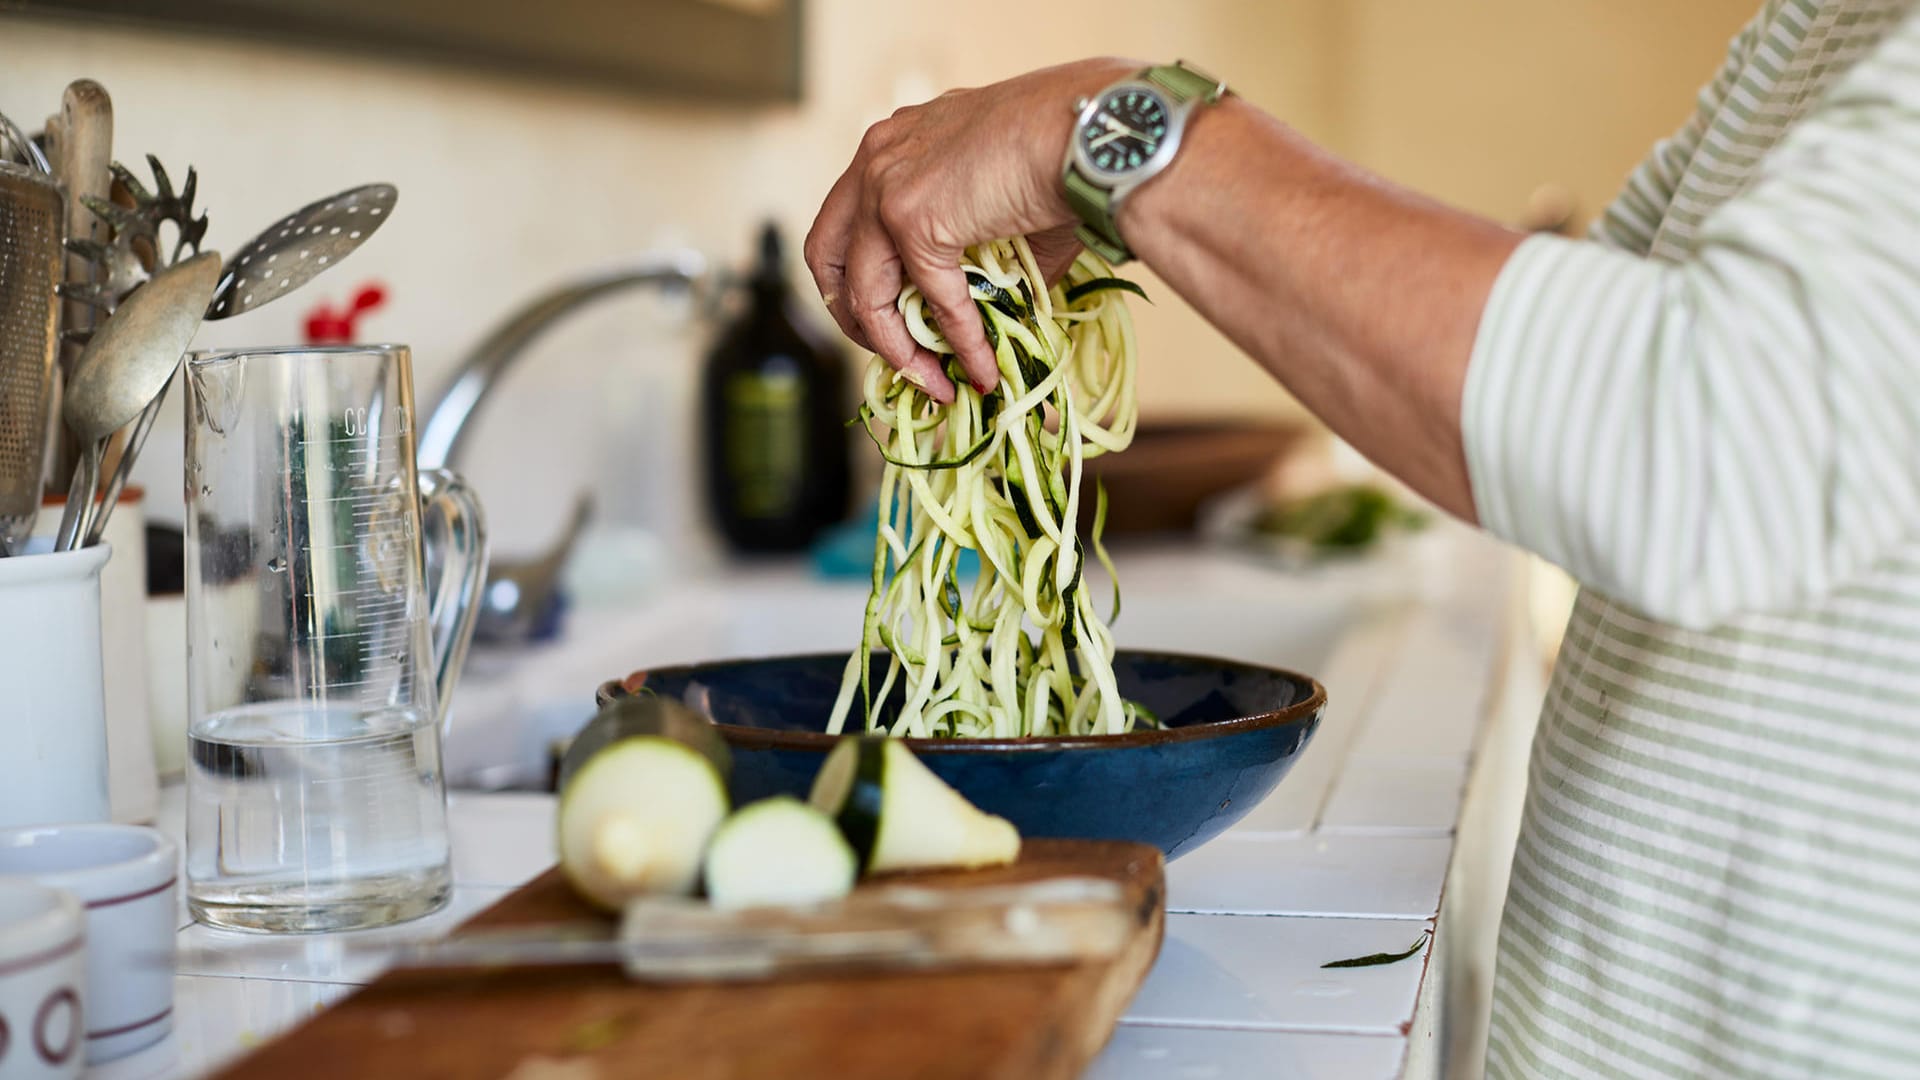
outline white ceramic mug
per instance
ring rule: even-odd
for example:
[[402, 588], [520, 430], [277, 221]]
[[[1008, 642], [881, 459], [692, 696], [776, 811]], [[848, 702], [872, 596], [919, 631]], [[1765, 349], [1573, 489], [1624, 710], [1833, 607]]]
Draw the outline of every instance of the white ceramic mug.
[[106, 821], [110, 815], [106, 726], [103, 691], [100, 575], [112, 553], [107, 545], [51, 554], [47, 540], [29, 543], [26, 553], [0, 560], [0, 772], [0, 827], [60, 822]]
[[87, 977], [86, 1061], [90, 1066], [113, 1060], [156, 1043], [172, 1030], [173, 973], [169, 958], [179, 926], [177, 847], [164, 835], [148, 827], [102, 823], [0, 830], [0, 884], [27, 879], [71, 893], [86, 907]]
[[83, 907], [70, 893], [29, 881], [0, 881], [0, 1076], [18, 1080], [80, 1076], [84, 1062], [83, 1043], [86, 985]]

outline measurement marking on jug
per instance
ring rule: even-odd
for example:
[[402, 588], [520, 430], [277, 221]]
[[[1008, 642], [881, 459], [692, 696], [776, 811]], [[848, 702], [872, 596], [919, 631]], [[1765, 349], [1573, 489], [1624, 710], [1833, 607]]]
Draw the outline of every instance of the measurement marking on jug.
[[314, 507], [335, 506], [364, 507], [390, 505], [391, 496], [383, 493], [362, 491], [351, 491], [344, 494], [326, 497], [310, 496], [300, 500], [305, 505]]
[[[366, 545], [360, 541], [353, 543], [330, 545], [307, 544], [299, 545], [298, 550], [305, 553], [326, 552], [358, 552], [366, 550]], [[381, 561], [399, 563], [405, 561], [405, 550], [399, 550], [394, 552]], [[373, 561], [370, 555], [369, 561]]]
[[363, 436], [368, 434], [371, 425], [379, 423], [383, 420], [390, 420], [392, 434], [402, 436], [411, 432], [411, 411], [409, 406], [402, 404], [383, 410], [376, 410], [369, 407], [347, 407], [343, 409], [343, 426], [348, 436]]
[[[352, 605], [354, 611], [363, 616], [367, 616], [380, 621], [391, 621], [397, 617], [406, 618], [411, 621], [408, 605], [402, 600], [387, 605], [359, 604]], [[317, 600], [310, 593], [308, 600]]]
[[[397, 628], [392, 635], [376, 634], [368, 627], [354, 630], [331, 634], [297, 635], [289, 638], [290, 642], [303, 646], [316, 646], [335, 641], [352, 641], [363, 644], [375, 637], [385, 638], [401, 636]], [[414, 624], [420, 620], [408, 619], [398, 625], [406, 627], [411, 634]]]

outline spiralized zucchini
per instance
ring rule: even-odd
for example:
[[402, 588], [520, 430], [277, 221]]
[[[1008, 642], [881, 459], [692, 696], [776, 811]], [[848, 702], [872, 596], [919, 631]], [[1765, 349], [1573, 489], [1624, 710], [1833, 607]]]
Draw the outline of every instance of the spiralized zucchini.
[[[910, 736], [1001, 737], [1122, 733], [1154, 717], [1121, 697], [1113, 673], [1114, 642], [1108, 622], [1119, 614], [1119, 584], [1101, 540], [1107, 500], [1096, 482], [1092, 528], [1084, 544], [1078, 534], [1085, 460], [1127, 447], [1137, 427], [1136, 352], [1133, 326], [1121, 293], [1141, 291], [1092, 253], [1082, 253], [1060, 283], [1048, 288], [1024, 238], [970, 247], [963, 267], [997, 359], [1001, 382], [984, 397], [972, 389], [949, 358], [957, 393], [953, 405], [936, 403], [875, 356], [865, 371], [858, 418], [886, 460], [881, 481], [879, 523], [862, 641], [847, 666], [828, 730], [841, 733], [859, 695], [867, 730]], [[954, 355], [911, 284], [899, 296], [898, 307], [916, 341], [937, 354]], [[1104, 621], [1084, 585], [1089, 548], [1113, 582], [1112, 611]], [[963, 592], [958, 558], [965, 549], [979, 552], [980, 574]], [[881, 715], [897, 683], [904, 701], [892, 717]], [[876, 650], [888, 654], [881, 682], [873, 686]]]

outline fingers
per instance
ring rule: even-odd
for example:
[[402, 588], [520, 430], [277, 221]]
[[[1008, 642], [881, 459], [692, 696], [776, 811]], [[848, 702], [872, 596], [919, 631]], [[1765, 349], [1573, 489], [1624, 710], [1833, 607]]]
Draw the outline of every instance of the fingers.
[[858, 172], [864, 167], [857, 158], [830, 190], [806, 238], [803, 248], [803, 256], [828, 311], [844, 334], [862, 348], [871, 350], [872, 346], [851, 315], [846, 299], [846, 255], [851, 228], [860, 204]]
[[[900, 260], [885, 232], [869, 227], [864, 245], [856, 251], [855, 228], [860, 219], [865, 161], [857, 159], [831, 189], [805, 241], [804, 258], [831, 316], [844, 334], [862, 348], [880, 353], [908, 380], [938, 401], [951, 402], [955, 394], [940, 357], [914, 343], [895, 307], [902, 279]], [[864, 300], [856, 300], [848, 269], [851, 262], [868, 268], [862, 280]], [[882, 329], [869, 331], [868, 322]]]
[[926, 255], [905, 263], [905, 271], [918, 287], [938, 322], [941, 333], [953, 348], [969, 380], [978, 392], [985, 394], [996, 385], [998, 379], [997, 360], [986, 339], [980, 313], [971, 297], [964, 274], [959, 268], [959, 252]]
[[936, 358], [913, 339], [897, 309], [897, 300], [905, 279], [902, 262], [891, 238], [877, 220], [856, 228], [845, 255], [847, 311], [875, 352], [934, 399], [947, 404], [954, 400], [955, 389]]
[[942, 359], [939, 355], [920, 347], [916, 347], [914, 354], [907, 364], [899, 368], [901, 375], [935, 400], [945, 404], [951, 404], [955, 396], [955, 389], [950, 379], [946, 376]]

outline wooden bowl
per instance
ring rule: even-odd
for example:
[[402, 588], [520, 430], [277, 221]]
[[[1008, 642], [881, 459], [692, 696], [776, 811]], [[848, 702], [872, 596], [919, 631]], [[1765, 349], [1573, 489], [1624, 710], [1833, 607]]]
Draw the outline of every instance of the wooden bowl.
[[[1300, 423], [1202, 420], [1141, 425], [1131, 446], [1121, 453], [1104, 455], [1087, 463], [1087, 476], [1100, 478], [1108, 492], [1107, 536], [1194, 531], [1202, 505], [1212, 499], [1263, 477], [1300, 443], [1308, 430]], [[1084, 498], [1080, 527], [1090, 529], [1094, 499]]]

